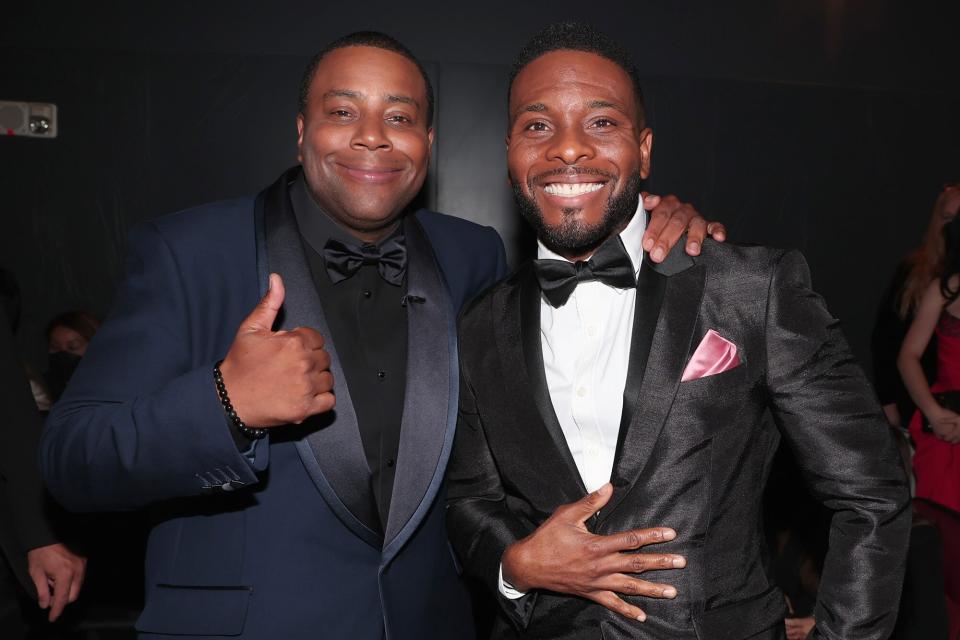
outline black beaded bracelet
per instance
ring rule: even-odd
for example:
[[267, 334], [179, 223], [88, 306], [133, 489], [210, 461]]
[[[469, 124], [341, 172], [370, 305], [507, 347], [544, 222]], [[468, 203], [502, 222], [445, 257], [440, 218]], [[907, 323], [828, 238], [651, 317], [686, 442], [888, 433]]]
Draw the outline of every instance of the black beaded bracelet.
[[237, 414], [229, 399], [220, 368], [223, 360], [219, 360], [214, 367], [214, 379], [221, 405], [225, 413], [231, 422], [241, 435], [252, 440], [257, 440], [262, 438], [267, 435], [268, 430], [264, 428], [249, 427], [243, 422]]

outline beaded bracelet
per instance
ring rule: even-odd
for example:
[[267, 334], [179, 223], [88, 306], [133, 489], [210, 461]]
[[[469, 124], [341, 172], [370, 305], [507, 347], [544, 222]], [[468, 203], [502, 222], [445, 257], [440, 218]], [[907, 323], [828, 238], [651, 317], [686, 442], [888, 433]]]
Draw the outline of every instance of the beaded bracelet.
[[268, 429], [262, 428], [248, 427], [239, 417], [229, 399], [220, 368], [223, 360], [219, 360], [214, 367], [214, 379], [221, 405], [225, 413], [239, 433], [245, 437], [252, 440], [257, 440], [262, 438], [267, 435]]

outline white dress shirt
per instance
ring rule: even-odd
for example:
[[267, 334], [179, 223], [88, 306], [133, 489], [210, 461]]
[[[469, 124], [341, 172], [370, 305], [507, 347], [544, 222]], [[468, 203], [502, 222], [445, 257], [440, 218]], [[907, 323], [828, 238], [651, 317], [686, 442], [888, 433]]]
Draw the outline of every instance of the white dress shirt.
[[[623, 407], [623, 396], [629, 361], [637, 288], [617, 289], [598, 281], [580, 282], [563, 307], [555, 308], [541, 295], [540, 314], [540, 336], [546, 380], [553, 407], [584, 485], [589, 493], [610, 481]], [[641, 202], [636, 214], [619, 235], [638, 275], [643, 254], [641, 242], [647, 220]], [[500, 569], [500, 593], [514, 600], [524, 595], [504, 582]], [[566, 260], [538, 241], [538, 258]]]

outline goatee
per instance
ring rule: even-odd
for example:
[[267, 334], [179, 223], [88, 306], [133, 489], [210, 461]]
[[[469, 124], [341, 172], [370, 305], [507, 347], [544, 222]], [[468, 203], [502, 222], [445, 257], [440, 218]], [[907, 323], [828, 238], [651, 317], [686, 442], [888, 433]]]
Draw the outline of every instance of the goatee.
[[603, 216], [599, 222], [591, 225], [585, 223], [576, 216], [580, 209], [563, 209], [564, 219], [557, 226], [547, 226], [542, 211], [534, 199], [526, 195], [519, 183], [511, 178], [511, 183], [516, 203], [522, 215], [534, 229], [538, 238], [552, 251], [561, 255], [581, 255], [590, 253], [614, 233], [621, 231], [637, 210], [642, 182], [642, 177], [638, 173], [628, 177], [622, 191], [617, 195], [611, 195], [606, 204]]

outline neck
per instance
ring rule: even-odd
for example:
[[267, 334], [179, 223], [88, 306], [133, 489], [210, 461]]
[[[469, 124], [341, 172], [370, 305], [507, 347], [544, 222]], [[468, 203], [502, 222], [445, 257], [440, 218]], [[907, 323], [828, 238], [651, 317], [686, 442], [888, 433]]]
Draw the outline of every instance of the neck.
[[605, 237], [595, 244], [591, 246], [587, 247], [563, 248], [553, 247], [541, 238], [540, 239], [547, 247], [570, 262], [579, 262], [588, 260], [596, 251], [601, 245], [611, 238], [616, 236], [622, 233], [632, 219], [632, 215], [621, 223]]
[[319, 212], [343, 232], [363, 244], [376, 244], [394, 232], [399, 226], [403, 216], [402, 212], [399, 216], [387, 222], [384, 226], [368, 229], [359, 229], [348, 226], [335, 216], [330, 214], [327, 208], [320, 204], [320, 199], [303, 177], [305, 184], [307, 193]]
[[348, 228], [338, 223], [331, 215], [330, 219], [339, 226], [346, 232], [359, 241], [364, 244], [376, 244], [393, 233], [398, 227], [400, 223], [399, 219], [393, 221], [385, 227], [373, 230], [358, 230]]

